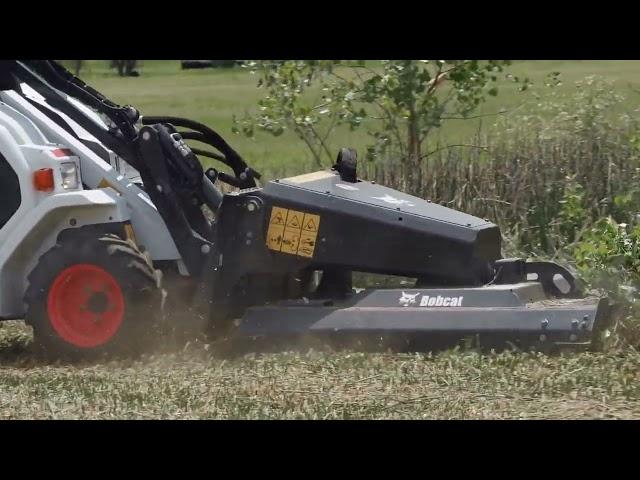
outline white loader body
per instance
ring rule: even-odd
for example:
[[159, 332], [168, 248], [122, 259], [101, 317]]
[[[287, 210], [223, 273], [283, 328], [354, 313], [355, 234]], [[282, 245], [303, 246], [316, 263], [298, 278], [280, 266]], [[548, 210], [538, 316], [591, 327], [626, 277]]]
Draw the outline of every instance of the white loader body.
[[[20, 204], [15, 211], [5, 211], [6, 221], [0, 227], [0, 319], [21, 318], [25, 314], [24, 293], [27, 288], [27, 277], [41, 256], [56, 244], [57, 237], [63, 230], [117, 222], [131, 222], [137, 243], [155, 260], [181, 260], [178, 251], [156, 208], [147, 195], [135, 182], [138, 174], [67, 116], [46, 104], [45, 100], [23, 83], [23, 96], [10, 90], [0, 92], [0, 162], [5, 163], [1, 188], [10, 183], [13, 171], [19, 184], [19, 201], [5, 202], [0, 208], [10, 208], [10, 204]], [[108, 154], [111, 165], [28, 101], [25, 97], [56, 113], [70, 125], [79, 138], [92, 142]], [[51, 189], [44, 191], [36, 188], [34, 176], [41, 169], [51, 169], [53, 184]], [[106, 125], [96, 113], [84, 107], [90, 117], [105, 129]]]

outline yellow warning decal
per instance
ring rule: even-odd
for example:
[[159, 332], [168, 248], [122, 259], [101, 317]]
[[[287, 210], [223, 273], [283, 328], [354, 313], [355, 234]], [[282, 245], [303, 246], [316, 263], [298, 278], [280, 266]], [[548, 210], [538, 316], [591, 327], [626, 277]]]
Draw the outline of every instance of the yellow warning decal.
[[288, 210], [280, 207], [273, 207], [272, 209], [269, 226], [267, 234], [267, 247], [273, 250], [280, 251], [282, 243], [286, 220]]
[[280, 225], [284, 227], [288, 211], [288, 210], [283, 208], [277, 207], [273, 207], [272, 209], [270, 221], [270, 225]]
[[303, 222], [304, 213], [299, 211], [289, 210], [287, 217], [286, 224], [286, 228], [292, 228], [297, 230], [301, 230], [302, 220]]
[[320, 222], [320, 215], [294, 210], [286, 209], [274, 206], [272, 209], [267, 233], [266, 244], [269, 249], [280, 252], [304, 257], [312, 258], [314, 253]]
[[302, 231], [299, 242], [298, 251], [297, 250], [298, 255], [311, 258], [315, 249], [316, 235], [312, 235], [307, 232]]
[[320, 215], [305, 213], [302, 223], [302, 228], [298, 250], [298, 255], [310, 258], [313, 256], [320, 222]]
[[293, 230], [286, 229], [283, 235], [281, 250], [279, 251], [286, 253], [297, 255], [297, 251], [300, 237], [300, 230]]
[[310, 214], [306, 213], [304, 217], [303, 223], [303, 227], [302, 229], [306, 232], [313, 233], [317, 234], [320, 220], [320, 216], [318, 215]]

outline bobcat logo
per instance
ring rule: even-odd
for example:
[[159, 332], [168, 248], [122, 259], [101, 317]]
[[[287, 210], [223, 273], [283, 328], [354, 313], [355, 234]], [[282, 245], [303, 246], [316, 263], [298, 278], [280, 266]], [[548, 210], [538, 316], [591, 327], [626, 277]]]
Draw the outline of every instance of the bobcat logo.
[[407, 307], [412, 304], [416, 304], [416, 297], [421, 294], [419, 292], [415, 294], [408, 294], [403, 291], [402, 296], [399, 300], [399, 304], [405, 307]]

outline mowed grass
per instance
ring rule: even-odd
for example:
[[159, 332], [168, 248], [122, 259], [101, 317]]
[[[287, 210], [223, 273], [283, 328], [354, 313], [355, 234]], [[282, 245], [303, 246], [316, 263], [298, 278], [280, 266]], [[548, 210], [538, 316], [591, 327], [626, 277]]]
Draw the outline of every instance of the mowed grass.
[[142, 359], [82, 365], [57, 365], [38, 363], [30, 352], [30, 331], [19, 322], [11, 322], [0, 329], [0, 418], [5, 419], [591, 419], [631, 419], [640, 417], [640, 354], [633, 352], [610, 354], [577, 354], [555, 357], [533, 354], [506, 353], [485, 355], [469, 352], [447, 352], [436, 355], [313, 351], [276, 353], [226, 358], [215, 355], [215, 349], [198, 342], [151, 352]]

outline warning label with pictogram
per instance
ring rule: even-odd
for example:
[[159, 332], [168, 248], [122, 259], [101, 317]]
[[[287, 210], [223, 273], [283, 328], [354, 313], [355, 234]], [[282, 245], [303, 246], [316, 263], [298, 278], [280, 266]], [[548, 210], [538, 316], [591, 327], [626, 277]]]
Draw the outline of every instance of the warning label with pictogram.
[[301, 234], [299, 242], [298, 251], [297, 250], [298, 255], [311, 258], [315, 249], [316, 235], [303, 231]]
[[268, 229], [267, 238], [267, 245], [269, 249], [280, 251], [282, 243], [282, 240], [284, 232], [284, 227], [276, 228], [272, 226]]
[[271, 213], [266, 240], [266, 244], [269, 249], [280, 252], [309, 258], [313, 257], [320, 224], [320, 215], [277, 207], [273, 207]]
[[273, 207], [271, 214], [268, 232], [267, 233], [267, 245], [269, 249], [280, 251], [285, 228], [286, 217], [289, 210], [277, 207]]
[[298, 249], [300, 234], [300, 230], [291, 230], [287, 229], [284, 233], [282, 241], [281, 252], [292, 254], [296, 254]]
[[273, 207], [270, 220], [270, 225], [278, 225], [285, 226], [285, 221], [289, 210], [283, 208], [277, 207]]
[[306, 213], [304, 217], [303, 224], [303, 230], [310, 233], [317, 233], [319, 225], [320, 219], [319, 215], [310, 214]]
[[301, 225], [304, 217], [304, 213], [299, 211], [289, 210], [287, 217], [286, 224], [286, 228], [292, 228], [297, 230], [301, 230]]

